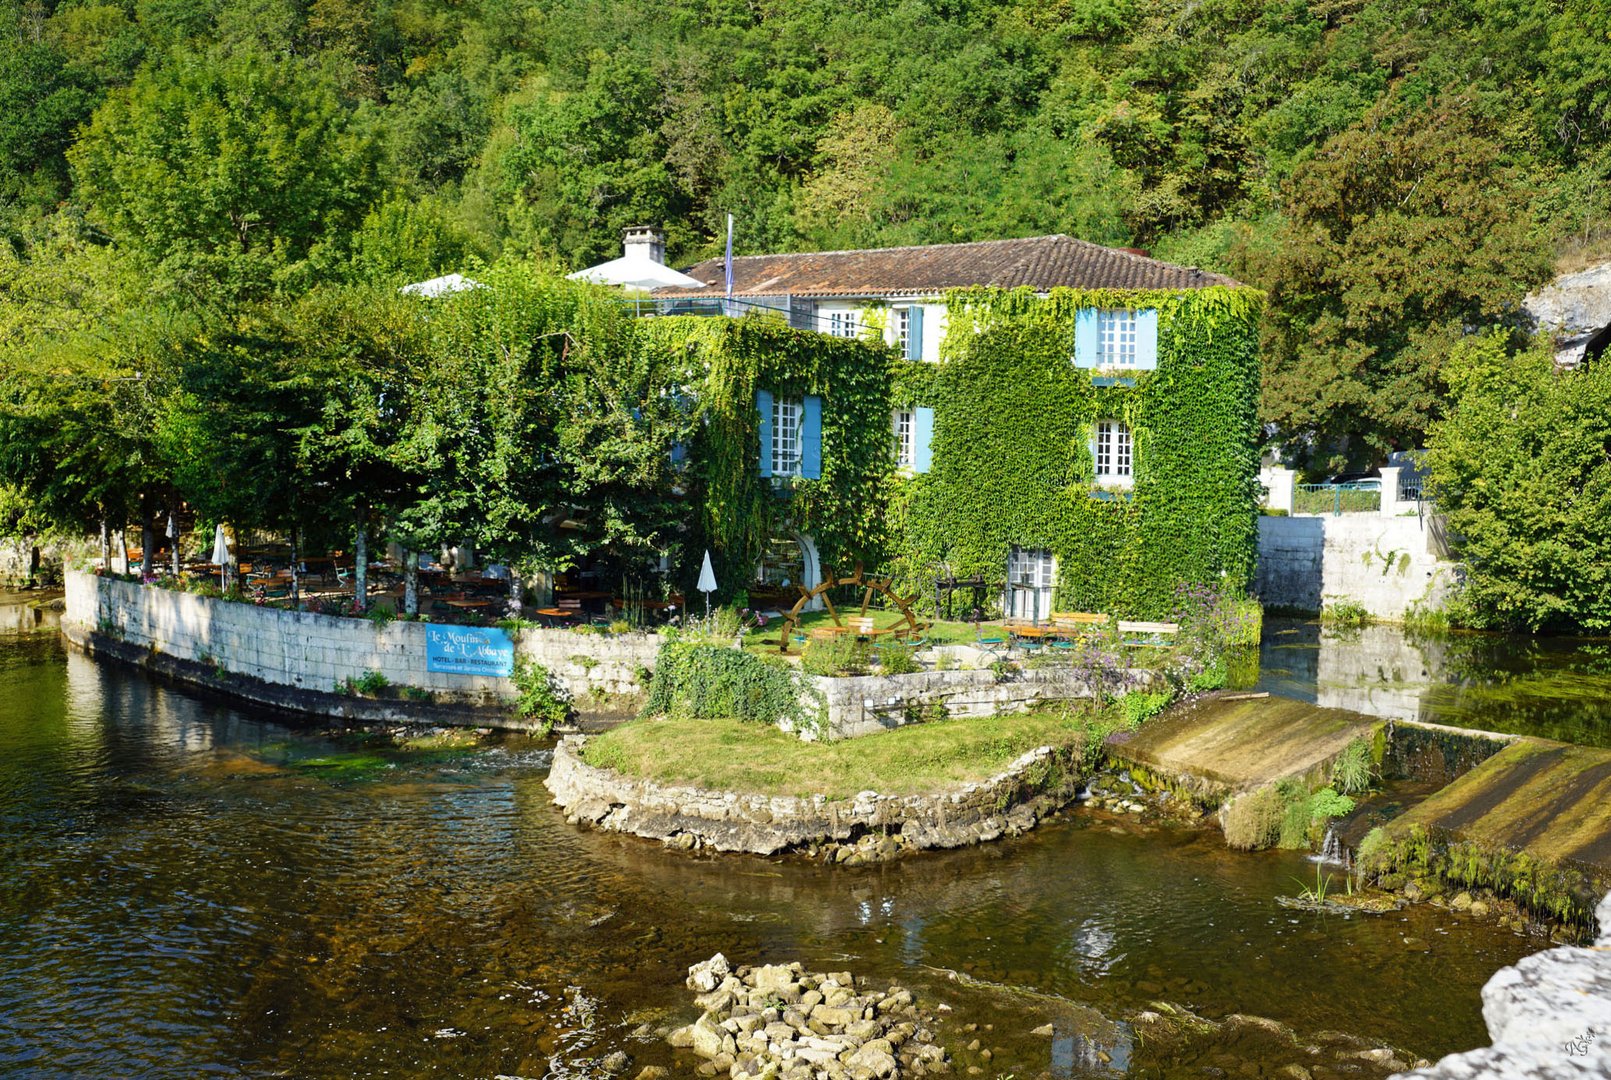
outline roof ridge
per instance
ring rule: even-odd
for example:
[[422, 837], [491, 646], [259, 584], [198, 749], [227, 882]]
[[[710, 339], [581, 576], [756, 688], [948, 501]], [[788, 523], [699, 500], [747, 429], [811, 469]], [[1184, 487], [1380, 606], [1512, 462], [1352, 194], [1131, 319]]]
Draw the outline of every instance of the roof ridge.
[[[1023, 237], [999, 238], [989, 240], [957, 241], [939, 243], [902, 245], [874, 248], [836, 249], [820, 251], [777, 252], [753, 255], [734, 255], [734, 262], [743, 259], [784, 258], [804, 256], [856, 255], [962, 247], [1011, 244], [1039, 240], [1067, 240], [1116, 252], [1122, 249], [1107, 248], [1063, 233], [1053, 233]], [[713, 256], [699, 262], [718, 261], [723, 256]]]

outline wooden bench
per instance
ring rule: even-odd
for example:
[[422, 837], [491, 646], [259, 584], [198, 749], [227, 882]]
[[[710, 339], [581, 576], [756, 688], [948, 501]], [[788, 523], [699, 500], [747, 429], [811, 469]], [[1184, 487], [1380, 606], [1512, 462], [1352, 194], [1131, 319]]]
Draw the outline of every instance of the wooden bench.
[[1117, 625], [1124, 645], [1131, 647], [1160, 647], [1164, 648], [1172, 646], [1180, 628], [1178, 623], [1143, 621], [1120, 620]]
[[1102, 613], [1086, 612], [1054, 612], [1050, 615], [1052, 623], [1060, 629], [1071, 630], [1081, 630], [1104, 626], [1110, 622], [1110, 616]]

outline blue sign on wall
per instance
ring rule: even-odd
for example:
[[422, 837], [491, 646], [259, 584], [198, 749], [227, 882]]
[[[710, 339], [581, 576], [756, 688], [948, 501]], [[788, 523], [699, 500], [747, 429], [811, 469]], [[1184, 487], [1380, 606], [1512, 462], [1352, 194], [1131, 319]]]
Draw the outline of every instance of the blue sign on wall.
[[508, 676], [513, 672], [514, 642], [504, 630], [496, 628], [484, 628], [427, 624], [425, 628], [427, 643], [427, 671], [434, 672], [495, 676]]

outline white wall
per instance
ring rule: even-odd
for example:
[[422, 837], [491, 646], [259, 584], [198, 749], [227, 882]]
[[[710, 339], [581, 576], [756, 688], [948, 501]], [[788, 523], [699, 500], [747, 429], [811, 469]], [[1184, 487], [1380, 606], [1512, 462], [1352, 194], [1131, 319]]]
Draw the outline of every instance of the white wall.
[[[891, 297], [878, 300], [877, 319], [883, 323], [885, 340], [893, 344], [894, 334], [893, 323], [889, 316], [890, 308], [920, 306], [923, 310], [922, 325], [922, 359], [927, 362], [937, 362], [940, 357], [940, 345], [945, 335], [948, 323], [947, 307], [944, 303], [917, 297]], [[813, 328], [826, 334], [829, 330], [832, 314], [836, 312], [853, 314], [859, 327], [865, 327], [868, 318], [867, 307], [875, 301], [864, 299], [820, 300], [816, 302]]]
[[1331, 516], [1261, 517], [1255, 591], [1264, 604], [1318, 611], [1324, 603], [1344, 599], [1360, 604], [1375, 617], [1398, 620], [1415, 603], [1430, 608], [1440, 607], [1455, 579], [1456, 565], [1439, 559], [1429, 551], [1430, 536], [1421, 517], [1383, 517], [1372, 514], [1347, 514]]
[[[495, 701], [513, 696], [510, 679], [426, 671], [425, 623], [395, 622], [377, 626], [364, 619], [342, 618], [212, 599], [74, 571], [67, 573], [65, 623], [110, 634], [120, 640], [184, 660], [200, 661], [268, 683], [328, 692], [344, 679], [379, 670], [394, 685], [417, 687], [468, 700]], [[636, 633], [607, 637], [577, 634], [568, 630], [531, 629], [518, 632], [515, 654], [530, 656], [560, 678], [580, 700], [595, 689], [611, 694], [639, 693], [638, 669], [652, 667], [661, 640], [657, 635]]]

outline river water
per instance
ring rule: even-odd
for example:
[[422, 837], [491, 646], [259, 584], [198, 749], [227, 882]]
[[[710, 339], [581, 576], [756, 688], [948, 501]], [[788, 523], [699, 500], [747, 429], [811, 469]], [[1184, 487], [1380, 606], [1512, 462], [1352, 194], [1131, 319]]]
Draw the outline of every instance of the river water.
[[1390, 624], [1343, 630], [1322, 627], [1313, 620], [1269, 619], [1261, 646], [1258, 690], [1389, 719], [1406, 719], [1540, 737], [1611, 748], [1611, 639], [1509, 636], [1463, 633], [1418, 637]]
[[[620, 1049], [642, 1064], [675, 1062], [651, 1028], [694, 1018], [682, 979], [688, 966], [720, 950], [736, 963], [802, 961], [810, 967], [902, 980], [928, 1001], [953, 1006], [939, 1033], [966, 1065], [969, 1022], [996, 1053], [984, 1076], [1117, 1076], [1136, 1054], [1123, 1018], [1161, 998], [1216, 1018], [1238, 1011], [1272, 1017], [1307, 1035], [1329, 1029], [1365, 1034], [1429, 1058], [1484, 1042], [1478, 990], [1492, 971], [1545, 944], [1425, 906], [1385, 916], [1315, 916], [1276, 905], [1316, 871], [1296, 853], [1231, 854], [1214, 832], [1151, 827], [1079, 809], [1017, 841], [852, 870], [749, 857], [700, 858], [567, 825], [542, 788], [548, 748], [521, 738], [488, 738], [469, 748], [396, 746], [221, 702], [71, 653], [8, 609], [0, 647], [0, 1074], [21, 1076], [574, 1077], [600, 1075], [592, 1061]], [[1050, 1020], [1054, 1039], [1028, 1034]]]

